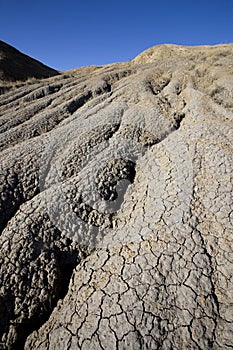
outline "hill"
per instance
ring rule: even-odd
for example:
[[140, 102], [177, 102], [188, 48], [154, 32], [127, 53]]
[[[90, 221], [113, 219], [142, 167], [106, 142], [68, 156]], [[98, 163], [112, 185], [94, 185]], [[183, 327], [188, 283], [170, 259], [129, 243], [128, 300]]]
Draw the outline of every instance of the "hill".
[[57, 71], [26, 55], [22, 53], [13, 47], [4, 42], [0, 40], [0, 81], [9, 81], [26, 80], [30, 78], [47, 78], [59, 74]]
[[0, 286], [0, 349], [93, 349], [180, 349], [228, 349], [233, 347], [232, 215], [233, 67], [233, 45], [220, 45], [212, 47], [188, 47], [173, 45], [160, 45], [147, 50], [129, 62], [75, 69], [53, 77], [17, 84], [6, 83], [6, 88], [0, 98]]

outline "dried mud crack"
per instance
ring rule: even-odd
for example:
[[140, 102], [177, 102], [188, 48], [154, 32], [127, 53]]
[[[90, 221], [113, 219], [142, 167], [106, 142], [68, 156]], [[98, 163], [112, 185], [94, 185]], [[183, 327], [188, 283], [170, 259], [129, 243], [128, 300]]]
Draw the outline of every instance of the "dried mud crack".
[[85, 67], [44, 79], [36, 79], [20, 83], [2, 82], [0, 92], [0, 349], [83, 349], [228, 349], [233, 347], [232, 326], [233, 319], [232, 242], [232, 96], [232, 71], [233, 45], [222, 45], [211, 47], [183, 47], [172, 45], [160, 45], [147, 50], [130, 62], [98, 67]]

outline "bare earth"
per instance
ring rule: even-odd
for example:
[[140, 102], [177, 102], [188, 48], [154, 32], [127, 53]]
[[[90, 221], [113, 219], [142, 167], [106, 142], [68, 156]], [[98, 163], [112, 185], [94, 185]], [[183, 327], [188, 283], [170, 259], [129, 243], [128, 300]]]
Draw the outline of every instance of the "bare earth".
[[0, 281], [0, 349], [51, 350], [86, 349], [90, 350], [193, 349], [233, 349], [233, 314], [232, 235], [233, 207], [232, 203], [233, 85], [233, 44], [210, 47], [186, 47], [167, 45], [153, 47], [136, 57], [133, 61], [100, 67], [85, 67], [45, 79], [16, 83], [5, 83], [0, 98]]

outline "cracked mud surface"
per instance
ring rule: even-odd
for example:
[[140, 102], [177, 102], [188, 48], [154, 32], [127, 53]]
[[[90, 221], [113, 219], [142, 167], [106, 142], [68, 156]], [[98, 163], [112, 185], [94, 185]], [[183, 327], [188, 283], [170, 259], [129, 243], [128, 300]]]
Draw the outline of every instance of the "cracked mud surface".
[[233, 321], [232, 231], [232, 201], [233, 45], [225, 45], [214, 47], [187, 48], [165, 45], [149, 49], [130, 62], [100, 67], [88, 67], [71, 71], [66, 74], [7, 89], [0, 99], [0, 177], [0, 230], [0, 349], [178, 349], [233, 349], [232, 325]]

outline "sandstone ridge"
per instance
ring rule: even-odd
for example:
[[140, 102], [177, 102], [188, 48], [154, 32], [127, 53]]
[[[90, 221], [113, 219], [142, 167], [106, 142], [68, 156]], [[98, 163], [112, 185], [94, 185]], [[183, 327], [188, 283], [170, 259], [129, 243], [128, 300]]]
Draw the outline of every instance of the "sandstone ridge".
[[14, 84], [6, 82], [0, 98], [0, 177], [0, 349], [50, 350], [77, 349], [144, 349], [229, 349], [233, 347], [232, 325], [233, 319], [232, 240], [232, 200], [233, 44], [210, 47], [185, 47], [173, 45], [160, 45], [147, 50], [129, 62], [75, 69], [49, 78]]

